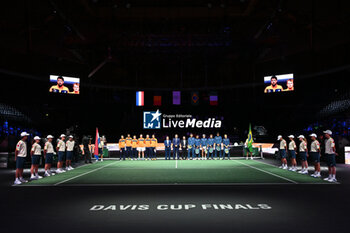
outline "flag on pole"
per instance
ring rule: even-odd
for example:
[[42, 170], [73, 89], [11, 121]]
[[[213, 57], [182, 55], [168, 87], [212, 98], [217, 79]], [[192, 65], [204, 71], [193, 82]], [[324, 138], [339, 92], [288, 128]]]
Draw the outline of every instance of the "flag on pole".
[[173, 105], [180, 105], [181, 103], [181, 92], [179, 91], [173, 91]]
[[94, 151], [94, 155], [96, 159], [96, 161], [98, 161], [99, 151], [98, 152], [99, 145], [101, 142], [101, 140], [99, 136], [98, 128], [96, 128], [96, 132], [95, 143]]
[[247, 141], [247, 147], [250, 152], [254, 151], [253, 150], [253, 138], [251, 128], [251, 124], [249, 124], [249, 131]]
[[154, 96], [153, 101], [153, 105], [156, 106], [161, 106], [162, 98], [162, 96]]
[[210, 105], [213, 106], [217, 106], [218, 104], [218, 96], [216, 95], [210, 95], [209, 99], [210, 101]]
[[144, 106], [144, 91], [137, 91], [136, 94], [136, 106]]
[[192, 105], [198, 105], [199, 103], [199, 96], [198, 92], [192, 92], [191, 95], [191, 101]]

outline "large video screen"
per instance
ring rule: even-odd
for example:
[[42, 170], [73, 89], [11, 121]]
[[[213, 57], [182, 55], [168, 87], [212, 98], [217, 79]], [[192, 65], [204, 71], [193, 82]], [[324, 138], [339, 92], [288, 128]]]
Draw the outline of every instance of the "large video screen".
[[264, 92], [267, 93], [277, 92], [294, 91], [294, 76], [292, 72], [291, 74], [275, 75], [269, 76], [265, 76], [264, 78], [265, 88]]
[[50, 75], [50, 85], [49, 92], [67, 94], [80, 94], [80, 78], [62, 76], [56, 75]]

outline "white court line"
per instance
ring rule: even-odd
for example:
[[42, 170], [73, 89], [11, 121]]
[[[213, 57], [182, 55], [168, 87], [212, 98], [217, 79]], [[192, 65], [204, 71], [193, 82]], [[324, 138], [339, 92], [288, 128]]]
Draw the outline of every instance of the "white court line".
[[111, 163], [101, 167], [95, 169], [81, 174], [70, 178], [59, 182], [53, 185], [56, 186], [66, 182], [77, 178], [85, 175], [96, 171], [102, 169], [106, 167], [114, 164], [119, 162], [121, 161], [118, 161]]
[[249, 167], [260, 171], [271, 175], [282, 179], [286, 180], [295, 184], [298, 184], [298, 182], [292, 180], [278, 175], [267, 171], [263, 170], [247, 164], [241, 162], [237, 160], [234, 161]]

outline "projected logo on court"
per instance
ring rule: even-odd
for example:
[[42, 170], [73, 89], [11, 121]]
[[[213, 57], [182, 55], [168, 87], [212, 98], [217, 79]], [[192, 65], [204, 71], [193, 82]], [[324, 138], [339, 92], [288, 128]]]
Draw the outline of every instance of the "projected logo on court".
[[147, 111], [143, 112], [143, 128], [146, 129], [160, 129], [161, 127], [161, 114], [158, 109], [157, 111]]

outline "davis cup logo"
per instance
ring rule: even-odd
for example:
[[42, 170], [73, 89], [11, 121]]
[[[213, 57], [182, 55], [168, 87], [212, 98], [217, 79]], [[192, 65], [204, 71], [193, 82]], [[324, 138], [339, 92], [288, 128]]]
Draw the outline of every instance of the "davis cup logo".
[[147, 111], [143, 112], [143, 128], [146, 129], [160, 129], [161, 127], [161, 114], [158, 109], [155, 113], [155, 111]]

